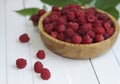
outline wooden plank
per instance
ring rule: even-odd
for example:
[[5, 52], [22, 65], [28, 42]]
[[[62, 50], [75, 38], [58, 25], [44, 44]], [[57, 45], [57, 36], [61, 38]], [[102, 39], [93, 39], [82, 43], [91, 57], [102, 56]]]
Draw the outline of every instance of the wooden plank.
[[0, 16], [0, 78], [1, 84], [6, 84], [6, 32], [5, 19], [5, 1], [4, 0], [0, 0], [0, 13], [1, 11]]
[[120, 75], [120, 67], [116, 60], [116, 59], [111, 49], [109, 52], [104, 55], [97, 58], [92, 59], [93, 67], [94, 65], [95, 70], [100, 82], [100, 84], [120, 84], [120, 79], [119, 81]]
[[[21, 34], [26, 33], [26, 28], [25, 17], [23, 17], [14, 12], [16, 10], [22, 9], [23, 7], [23, 0], [6, 0], [6, 12], [7, 24], [6, 22], [7, 30], [7, 81], [8, 83], [6, 84], [33, 84], [32, 74], [32, 70], [30, 58], [29, 55], [30, 57], [29, 47], [28, 49], [29, 43], [20, 43], [18, 39]], [[27, 59], [27, 65], [25, 69], [22, 69], [20, 70], [16, 68], [16, 59], [18, 59], [19, 58], [23, 58]]]
[[[95, 74], [89, 61], [90, 60], [73, 60], [64, 58], [53, 53], [46, 48], [42, 42], [40, 37], [39, 34], [38, 29], [32, 25], [32, 23], [28, 21], [28, 16], [26, 21], [27, 23], [27, 27], [29, 34], [31, 38], [30, 47], [32, 63], [34, 64], [38, 59], [35, 56], [36, 52], [40, 49], [41, 49], [45, 50], [46, 54], [46, 58], [44, 60], [38, 60], [40, 61], [42, 62], [44, 66], [50, 69], [52, 75], [50, 79], [51, 80], [45, 81], [41, 80], [39, 76], [38, 78], [38, 75], [34, 74], [34, 84], [40, 84], [38, 83], [45, 84], [56, 84], [54, 83], [61, 84], [80, 84], [78, 83], [85, 84], [98, 84], [98, 82], [95, 76]], [[31, 7], [35, 7], [33, 6], [38, 7], [43, 5], [39, 2], [39, 4], [38, 5], [38, 1], [28, 0], [29, 1], [25, 1], [25, 6], [26, 8]]]

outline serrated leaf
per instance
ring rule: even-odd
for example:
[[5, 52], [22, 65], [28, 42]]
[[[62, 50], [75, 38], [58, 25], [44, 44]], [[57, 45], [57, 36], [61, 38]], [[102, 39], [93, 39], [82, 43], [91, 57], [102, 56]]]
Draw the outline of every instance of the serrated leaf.
[[89, 3], [93, 1], [94, 0], [78, 0], [80, 4], [81, 3], [83, 5], [89, 4]]
[[119, 12], [114, 8], [109, 8], [105, 10], [107, 12], [117, 19], [118, 21], [119, 16]]
[[78, 4], [78, 1], [76, 0], [41, 0], [42, 2], [53, 6], [53, 5], [56, 6], [60, 7], [71, 4]]
[[18, 14], [25, 16], [30, 16], [34, 14], [39, 13], [37, 12], [41, 9], [37, 8], [26, 8], [24, 9], [23, 9], [16, 11]]
[[104, 9], [103, 10], [110, 8], [113, 8], [118, 4], [120, 3], [120, 0], [96, 0], [95, 4], [95, 8], [96, 7], [100, 9]]

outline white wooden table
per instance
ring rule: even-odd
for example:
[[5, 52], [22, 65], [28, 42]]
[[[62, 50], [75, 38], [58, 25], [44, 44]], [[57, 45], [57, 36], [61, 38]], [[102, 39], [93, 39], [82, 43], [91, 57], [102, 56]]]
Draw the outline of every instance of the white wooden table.
[[[64, 58], [53, 53], [46, 48], [43, 44], [40, 38], [39, 34], [38, 29], [34, 27], [30, 21], [29, 22], [28, 17], [24, 17], [17, 14], [13, 11], [29, 7], [39, 7], [41, 8], [43, 4], [38, 1], [40, 0], [0, 0], [0, 84], [120, 84], [120, 34], [115, 44], [111, 50], [102, 56], [93, 59], [83, 60], [75, 60]], [[34, 72], [33, 67], [33, 66], [36, 61], [41, 61], [45, 67], [49, 68], [51, 72], [51, 77], [50, 79], [46, 81], [41, 79], [39, 75]], [[16, 59], [20, 57], [24, 57], [23, 58], [27, 59], [27, 64], [26, 68], [20, 70], [16, 68]], [[21, 34], [22, 34], [27, 32], [31, 39], [29, 43], [25, 43], [25, 44], [20, 43], [18, 39]], [[40, 49], [44, 49], [46, 53], [46, 58], [43, 60], [38, 60], [35, 56], [36, 52]], [[116, 8], [120, 11], [120, 5]], [[119, 20], [118, 19], [120, 25], [120, 18]]]

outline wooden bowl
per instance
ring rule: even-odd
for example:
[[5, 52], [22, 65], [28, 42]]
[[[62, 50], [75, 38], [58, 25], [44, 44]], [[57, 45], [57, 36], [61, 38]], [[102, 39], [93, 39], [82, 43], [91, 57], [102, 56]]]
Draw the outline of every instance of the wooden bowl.
[[52, 37], [44, 31], [43, 24], [43, 22], [44, 18], [50, 14], [50, 12], [48, 12], [41, 17], [39, 21], [38, 26], [40, 32], [40, 36], [41, 36], [43, 42], [48, 49], [57, 54], [61, 56], [63, 56], [69, 58], [73, 58], [77, 59], [82, 58], [91, 58], [99, 56], [106, 53], [111, 48], [115, 42], [118, 36], [119, 32], [119, 27], [118, 23], [114, 17], [107, 13], [103, 11], [99, 10], [98, 10], [99, 12], [108, 14], [108, 15], [113, 22], [115, 26], [115, 30], [113, 35], [109, 38], [103, 41], [97, 43], [87, 44], [76, 44], [64, 42], [59, 40]]

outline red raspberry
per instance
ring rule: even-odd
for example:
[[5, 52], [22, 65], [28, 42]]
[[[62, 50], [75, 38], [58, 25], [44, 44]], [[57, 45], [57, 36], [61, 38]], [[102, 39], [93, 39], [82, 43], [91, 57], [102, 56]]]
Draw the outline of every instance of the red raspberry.
[[106, 30], [106, 33], [111, 36], [111, 34], [112, 36], [114, 32], [114, 28], [110, 28]]
[[59, 11], [52, 11], [50, 15], [54, 15], [61, 16], [61, 12]]
[[104, 34], [105, 33], [105, 29], [102, 27], [98, 27], [94, 28], [95, 33], [98, 34]]
[[82, 37], [78, 35], [74, 35], [72, 39], [72, 42], [76, 44], [80, 44], [82, 41]]
[[58, 7], [57, 6], [53, 6], [52, 9], [52, 11], [60, 11]]
[[75, 31], [79, 28], [79, 24], [75, 22], [69, 22], [67, 25], [67, 27], [73, 29]]
[[82, 10], [77, 10], [75, 13], [77, 18], [80, 17], [85, 17], [85, 12]]
[[64, 33], [60, 33], [58, 36], [58, 38], [59, 40], [64, 41], [65, 39], [65, 34]]
[[38, 24], [39, 16], [38, 14], [35, 14], [31, 16], [31, 19], [35, 26], [36, 25]]
[[86, 10], [86, 14], [87, 16], [91, 15], [95, 15], [96, 13], [97, 12], [95, 8], [91, 7]]
[[58, 25], [57, 29], [57, 33], [58, 32], [60, 33], [65, 32], [66, 28], [66, 26], [64, 25]]
[[29, 41], [30, 40], [29, 36], [25, 33], [21, 35], [20, 36], [19, 38], [20, 42], [25, 43]]
[[107, 22], [106, 21], [103, 25], [105, 29], [109, 29], [111, 27], [111, 23]]
[[45, 25], [50, 23], [51, 21], [49, 17], [46, 17], [43, 21], [44, 26]]
[[67, 38], [66, 40], [65, 38], [65, 42], [71, 43], [71, 41], [72, 43], [71, 38]]
[[100, 15], [100, 18], [103, 19], [101, 20], [105, 22], [109, 20], [109, 16], [106, 14], [104, 13]]
[[66, 25], [67, 21], [65, 16], [60, 16], [62, 17], [59, 17], [58, 23], [61, 24]]
[[109, 38], [110, 36], [110, 35], [106, 33], [103, 35], [105, 39]]
[[85, 23], [87, 24], [83, 24], [81, 27], [82, 30], [83, 28], [84, 32], [86, 32], [92, 30], [92, 24], [90, 23]]
[[94, 39], [95, 37], [95, 32], [91, 30], [87, 32], [87, 36], [88, 35], [92, 38]]
[[39, 14], [39, 18], [40, 17], [47, 12], [43, 9], [41, 9], [38, 14]]
[[25, 67], [26, 67], [27, 63], [26, 59], [22, 58], [18, 58], [16, 61], [16, 64], [17, 68], [22, 69]]
[[37, 73], [41, 73], [43, 68], [43, 64], [41, 62], [37, 61], [36, 63], [35, 61], [34, 67], [34, 71]]
[[36, 55], [38, 57], [36, 58], [43, 59], [45, 58], [45, 54], [44, 50], [39, 50]]
[[51, 32], [53, 28], [53, 24], [48, 24], [44, 25], [44, 28], [47, 33], [50, 33]]
[[67, 37], [71, 37], [74, 36], [75, 33], [72, 29], [68, 28], [67, 28], [65, 32], [65, 34]]
[[50, 34], [53, 38], [57, 38], [58, 37], [58, 33], [56, 32], [51, 32], [51, 34]]
[[69, 12], [67, 15], [68, 20], [74, 20], [75, 16], [74, 12]]
[[104, 40], [104, 36], [101, 34], [97, 34], [99, 35], [96, 35], [95, 41], [98, 42], [103, 41]]
[[48, 70], [50, 69], [44, 68], [43, 68], [41, 73], [41, 77], [43, 80], [47, 80], [50, 79], [51, 75], [50, 71]]
[[87, 17], [87, 21], [90, 22], [94, 22], [96, 18], [95, 17], [94, 15], [88, 15]]
[[84, 17], [78, 17], [77, 22], [80, 24], [78, 25], [82, 25], [86, 23], [86, 18]]
[[89, 44], [93, 42], [93, 40], [89, 35], [85, 35], [83, 38], [83, 43], [85, 44]]
[[102, 25], [100, 21], [98, 20], [97, 20], [93, 22], [93, 26], [94, 28], [98, 27], [102, 27]]
[[57, 21], [59, 17], [55, 14], [53, 14], [49, 17], [51, 17], [51, 21]]

